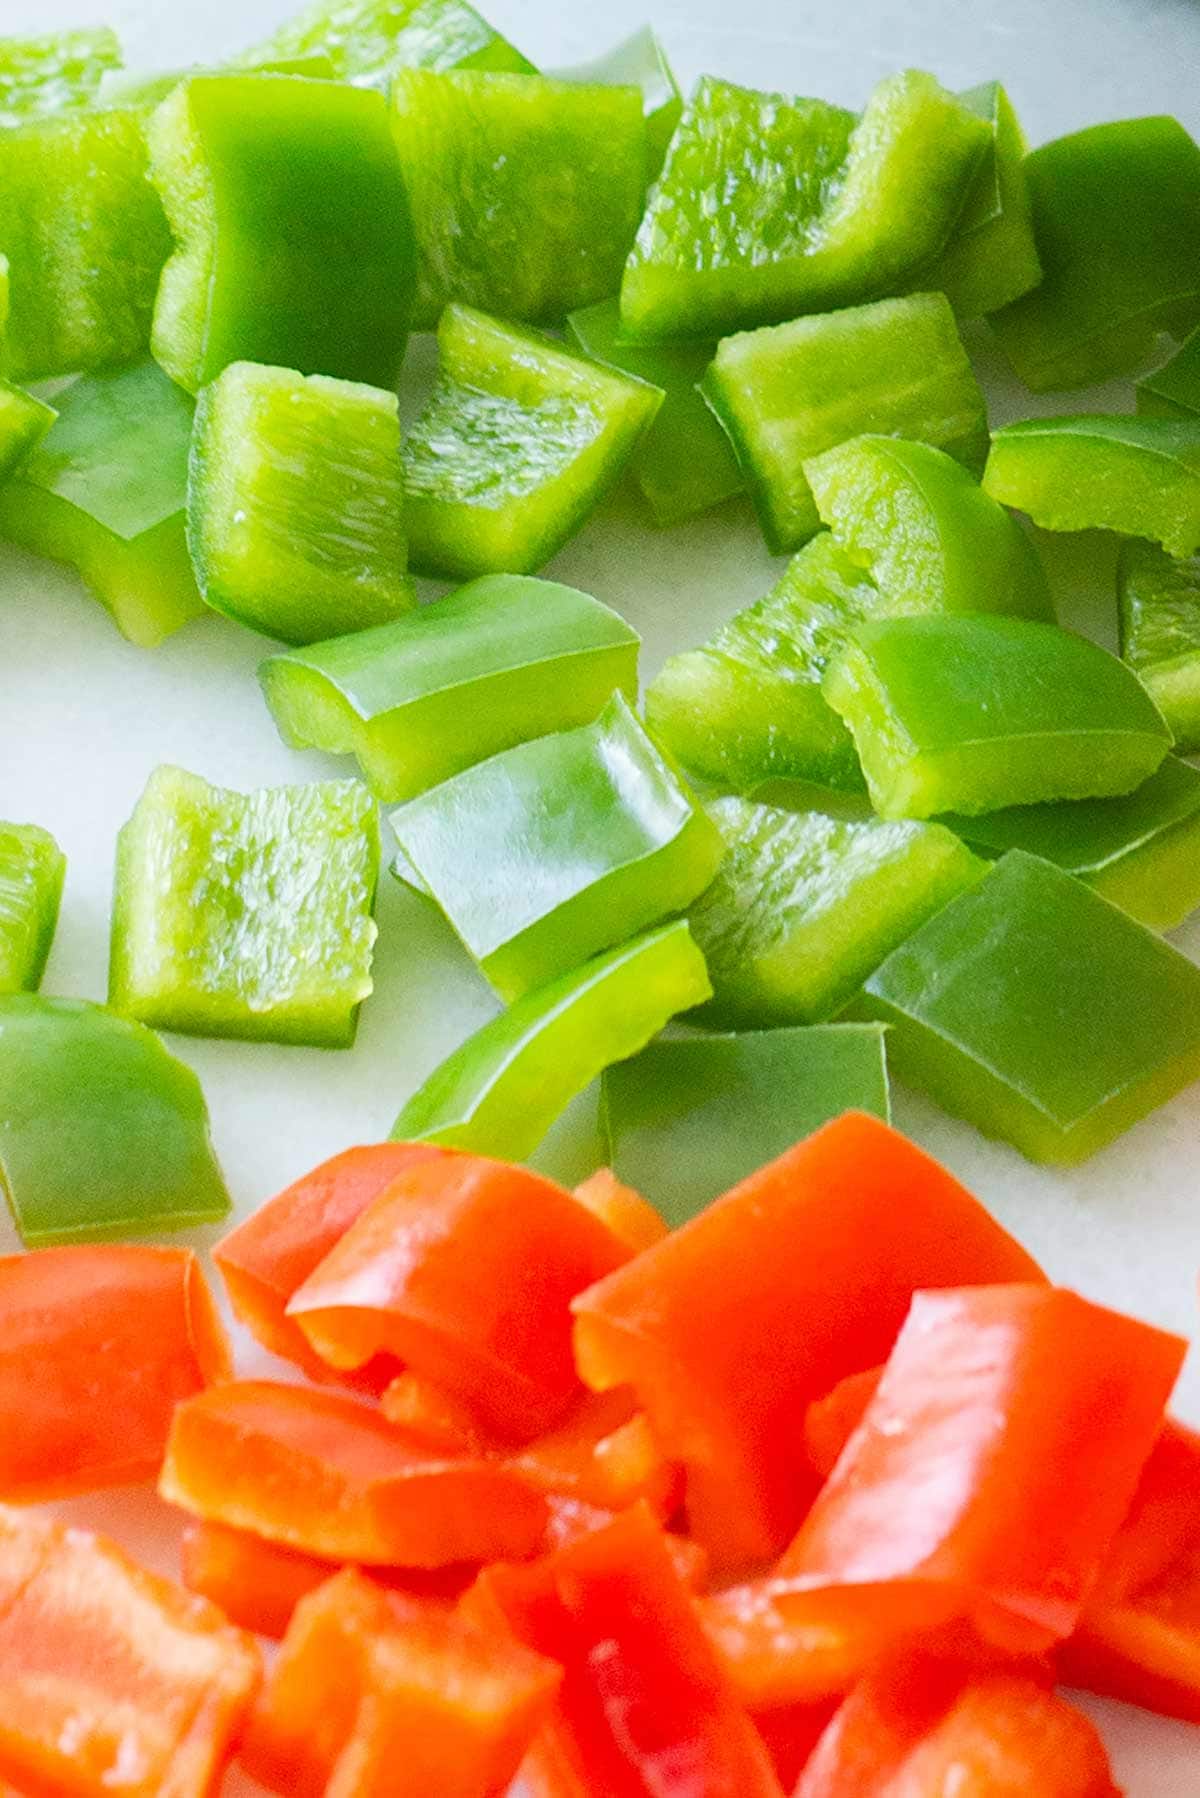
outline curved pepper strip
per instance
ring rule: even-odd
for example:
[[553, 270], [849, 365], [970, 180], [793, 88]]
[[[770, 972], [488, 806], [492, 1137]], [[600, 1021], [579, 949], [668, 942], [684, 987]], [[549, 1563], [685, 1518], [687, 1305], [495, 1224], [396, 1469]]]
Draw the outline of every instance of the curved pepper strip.
[[690, 1531], [725, 1567], [765, 1559], [782, 1549], [814, 1486], [804, 1462], [801, 1425], [805, 1406], [844, 1375], [878, 1362], [888, 1351], [918, 1287], [1040, 1277], [1036, 1265], [950, 1174], [879, 1120], [850, 1112], [761, 1170], [672, 1235], [575, 1301], [577, 1361], [584, 1381], [595, 1390], [631, 1384], [665, 1455], [685, 1465]]
[[830, 1477], [847, 1443], [861, 1423], [864, 1414], [876, 1394], [883, 1372], [882, 1366], [847, 1376], [826, 1395], [809, 1406], [804, 1419], [804, 1442], [809, 1461], [814, 1471], [823, 1482]]
[[452, 1455], [481, 1453], [487, 1445], [484, 1434], [470, 1406], [461, 1402], [432, 1380], [406, 1369], [392, 1380], [381, 1395], [380, 1403], [384, 1416], [400, 1430], [419, 1439], [428, 1446]]
[[575, 1189], [574, 1197], [605, 1224], [635, 1255], [663, 1240], [669, 1233], [669, 1226], [657, 1210], [635, 1190], [618, 1179], [610, 1168], [601, 1168]]

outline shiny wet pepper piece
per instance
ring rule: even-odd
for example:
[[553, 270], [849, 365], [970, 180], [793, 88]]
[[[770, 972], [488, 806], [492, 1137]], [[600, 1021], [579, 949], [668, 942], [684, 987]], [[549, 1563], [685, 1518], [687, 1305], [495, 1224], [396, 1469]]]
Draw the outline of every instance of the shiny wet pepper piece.
[[1084, 1160], [1200, 1075], [1200, 968], [1072, 876], [1033, 856], [1014, 850], [1003, 857], [984, 881], [947, 906], [892, 955], [867, 981], [862, 1002], [867, 1014], [890, 1024], [889, 1057], [895, 1072], [989, 1135], [1010, 1141], [1034, 1162], [1072, 1164]]
[[1035, 290], [995, 315], [991, 322], [1003, 350], [1024, 383], [1036, 391], [1080, 387], [1134, 370], [1152, 350], [1160, 329], [1182, 338], [1200, 319], [1200, 274], [1190, 247], [1200, 234], [1200, 148], [1174, 118], [1155, 117], [1100, 124], [1047, 143], [1029, 155], [1024, 165], [1033, 206], [1034, 228], [1044, 279]]
[[366, 790], [352, 781], [267, 789], [246, 795], [213, 787], [197, 776], [167, 765], [156, 770], [118, 839], [109, 981], [110, 1003], [121, 1013], [174, 1031], [341, 1048], [354, 1041], [359, 1006], [372, 990], [371, 962], [376, 930], [372, 915], [379, 860], [378, 816]]
[[251, 73], [198, 76], [180, 84], [153, 114], [148, 129], [151, 165], [176, 241], [155, 302], [152, 350], [166, 373], [194, 392], [235, 361], [253, 361], [380, 386], [393, 387], [404, 355], [415, 290], [415, 250], [404, 187], [383, 96], [367, 89], [293, 76]]
[[992, 130], [992, 145], [981, 164], [949, 243], [918, 285], [943, 292], [960, 318], [972, 318], [997, 311], [1038, 285], [1043, 275], [1033, 228], [1032, 202], [1025, 170], [1028, 143], [1004, 86], [994, 80], [959, 95], [963, 103], [986, 120]]
[[[0, 379], [0, 488], [14, 474], [51, 427], [57, 415], [53, 407], [13, 383]], [[0, 366], [3, 358], [3, 329], [0, 323]]]
[[243, 362], [232, 364], [199, 397], [191, 452], [188, 497], [188, 538], [198, 583], [208, 605], [269, 636], [303, 644], [385, 623], [415, 606], [415, 592], [408, 576], [398, 406], [395, 394], [371, 386]]
[[623, 697], [617, 694], [594, 724], [532, 740], [478, 764], [408, 803], [389, 818], [399, 845], [480, 968], [502, 996], [512, 1000], [576, 968], [588, 958], [681, 911], [704, 890], [717, 870], [723, 851], [719, 834], [635, 718]]
[[1155, 545], [1131, 539], [1122, 546], [1118, 572], [1121, 654], [1146, 687], [1174, 733], [1178, 750], [1186, 755], [1200, 750], [1200, 555], [1176, 561]]
[[129, 641], [150, 648], [204, 610], [188, 555], [185, 533], [187, 469], [193, 419], [192, 401], [151, 361], [145, 360], [128, 367], [82, 377], [56, 396], [57, 417], [48, 433], [7, 486], [0, 486], [0, 534], [30, 551], [72, 564]]
[[0, 1177], [22, 1239], [29, 1247], [186, 1228], [225, 1219], [231, 1204], [210, 1141], [207, 1108], [195, 1074], [169, 1053], [153, 1032], [93, 1003], [20, 994], [0, 997]]
[[724, 1027], [754, 1029], [772, 1025], [813, 1023], [834, 1015], [887, 955], [938, 909], [984, 875], [985, 865], [942, 825], [838, 820], [816, 812], [797, 814], [736, 798], [718, 800], [709, 810], [726, 846], [726, 858], [713, 883], [689, 913], [689, 924], [708, 965], [715, 996], [702, 1016]]
[[876, 812], [887, 818], [924, 818], [949, 811], [973, 815], [1016, 805], [1130, 793], [1156, 771], [1172, 744], [1171, 733], [1144, 687], [1126, 665], [1086, 638], [1028, 619], [956, 615], [874, 620], [864, 625], [824, 679], [824, 695], [853, 733]]
[[39, 987], [55, 934], [67, 861], [54, 838], [40, 826], [0, 823], [0, 993], [35, 990]]
[[681, 93], [663, 45], [653, 29], [646, 25], [593, 61], [550, 72], [555, 80], [585, 85], [634, 86], [642, 93], [646, 132], [646, 180], [653, 181], [661, 171], [667, 149], [684, 107]]
[[660, 390], [569, 353], [553, 341], [460, 305], [447, 306], [437, 328], [441, 373], [432, 396], [408, 433], [404, 448], [408, 530], [412, 563], [420, 572], [468, 578], [486, 573], [534, 573], [576, 532], [619, 475], [662, 402]]
[[1194, 418], [1200, 414], [1200, 328], [1193, 332], [1170, 360], [1137, 383], [1137, 410], [1140, 415], [1148, 416]]
[[115, 33], [109, 28], [101, 27], [28, 38], [0, 37], [0, 128], [16, 127], [31, 117], [94, 105], [104, 75], [121, 67], [122, 51]]
[[390, 624], [270, 657], [260, 667], [260, 681], [281, 735], [289, 745], [355, 755], [374, 793], [388, 802], [406, 799], [529, 737], [589, 723], [616, 690], [636, 699], [639, 638], [633, 629], [600, 602], [571, 587], [512, 574], [482, 578]]
[[723, 339], [701, 385], [708, 401], [728, 432], [751, 492], [769, 546], [775, 554], [795, 549], [820, 528], [821, 519], [803, 468], [806, 460], [867, 431], [932, 444], [976, 471], [982, 471], [988, 445], [986, 404], [960, 339], [949, 303], [943, 294], [929, 292], [800, 319]]
[[909, 71], [881, 81], [861, 117], [825, 102], [758, 92], [705, 76], [686, 105], [659, 182], [654, 188], [621, 283], [621, 315], [629, 335], [652, 340], [716, 335], [876, 297], [903, 286], [944, 247], [990, 139], [989, 126], [925, 73]]
[[333, 77], [386, 90], [395, 71], [406, 66], [531, 71], [533, 66], [465, 0], [317, 0], [241, 60], [254, 63], [319, 54], [331, 59]]

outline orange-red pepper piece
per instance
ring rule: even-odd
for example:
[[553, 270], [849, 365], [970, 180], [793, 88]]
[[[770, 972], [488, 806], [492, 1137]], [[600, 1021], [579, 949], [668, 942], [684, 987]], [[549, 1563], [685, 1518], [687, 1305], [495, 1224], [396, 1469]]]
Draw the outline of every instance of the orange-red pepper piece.
[[29, 1798], [204, 1798], [215, 1790], [258, 1689], [262, 1666], [257, 1645], [206, 1602], [137, 1566], [115, 1543], [26, 1514], [0, 1510], [0, 1779], [10, 1780]]
[[631, 1384], [665, 1455], [685, 1465], [689, 1528], [725, 1567], [761, 1562], [782, 1550], [800, 1521], [815, 1484], [803, 1449], [805, 1407], [845, 1376], [885, 1359], [917, 1288], [1038, 1278], [1037, 1266], [952, 1176], [897, 1132], [865, 1114], [846, 1114], [782, 1156], [576, 1301], [576, 1353], [581, 1374], [594, 1389]]
[[720, 1657], [742, 1702], [754, 1712], [785, 1706], [811, 1706], [846, 1693], [884, 1655], [889, 1639], [874, 1619], [864, 1615], [836, 1619], [810, 1618], [801, 1606], [789, 1611], [786, 1594], [781, 1596], [770, 1576], [701, 1598], [698, 1609], [701, 1622]]
[[573, 1497], [600, 1508], [619, 1512], [643, 1498], [662, 1519], [671, 1517], [683, 1494], [680, 1470], [661, 1456], [644, 1415], [635, 1411], [630, 1393], [619, 1389], [603, 1394], [583, 1394], [567, 1418], [555, 1430], [534, 1440], [512, 1456], [511, 1464], [540, 1489], [552, 1494]]
[[610, 1168], [601, 1168], [575, 1189], [574, 1197], [604, 1223], [635, 1255], [654, 1245], [669, 1234], [669, 1226], [659, 1212], [638, 1192], [618, 1180]]
[[1119, 1601], [1140, 1593], [1169, 1570], [1200, 1537], [1200, 1434], [1169, 1418], [1146, 1463], [1133, 1502], [1106, 1557], [1092, 1602]]
[[430, 1568], [462, 1562], [524, 1557], [537, 1549], [546, 1521], [545, 1499], [499, 1460], [440, 1458], [392, 1427], [381, 1415], [347, 1396], [264, 1381], [235, 1381], [198, 1395], [177, 1409], [159, 1486], [162, 1497], [207, 1521], [221, 1522], [328, 1561]]
[[822, 1398], [815, 1401], [807, 1408], [804, 1424], [804, 1440], [809, 1463], [822, 1482], [828, 1479], [847, 1443], [859, 1425], [878, 1388], [884, 1369], [880, 1366], [847, 1376]]
[[410, 1370], [406, 1370], [391, 1380], [380, 1398], [381, 1409], [387, 1420], [406, 1433], [449, 1454], [480, 1454], [490, 1445], [471, 1408], [428, 1379]]

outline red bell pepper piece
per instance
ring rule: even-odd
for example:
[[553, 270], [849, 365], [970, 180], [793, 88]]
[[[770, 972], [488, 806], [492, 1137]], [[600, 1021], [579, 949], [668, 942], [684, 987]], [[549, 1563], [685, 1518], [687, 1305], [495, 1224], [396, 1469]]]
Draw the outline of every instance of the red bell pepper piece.
[[1105, 1559], [1092, 1603], [1108, 1600], [1116, 1602], [1141, 1593], [1170, 1569], [1200, 1537], [1200, 1434], [1173, 1420], [1168, 1420], [1145, 1466], [1132, 1505]]
[[300, 1602], [242, 1754], [249, 1771], [272, 1790], [297, 1798], [491, 1798], [507, 1788], [559, 1684], [559, 1668], [502, 1633], [488, 1634], [444, 1608], [385, 1592], [350, 1568]]
[[790, 1605], [769, 1575], [700, 1599], [698, 1609], [701, 1622], [721, 1659], [741, 1701], [754, 1712], [789, 1706], [808, 1707], [845, 1694], [880, 1658], [889, 1644], [876, 1619], [864, 1615], [832, 1619], [807, 1616], [803, 1606]]
[[574, 1197], [603, 1222], [635, 1255], [654, 1245], [669, 1234], [669, 1226], [651, 1204], [637, 1192], [618, 1180], [612, 1170], [605, 1168], [599, 1170], [575, 1189]]
[[471, 1408], [422, 1375], [407, 1369], [392, 1379], [382, 1394], [380, 1402], [384, 1416], [398, 1428], [428, 1445], [450, 1454], [481, 1454], [489, 1444]]
[[882, 1366], [847, 1376], [827, 1394], [810, 1405], [805, 1415], [804, 1438], [809, 1463], [822, 1482], [828, 1479], [847, 1443], [858, 1427], [878, 1388], [883, 1372]]
[[261, 1381], [235, 1381], [198, 1395], [177, 1409], [159, 1485], [162, 1497], [207, 1521], [221, 1522], [328, 1561], [429, 1568], [527, 1555], [537, 1550], [546, 1521], [545, 1499], [499, 1460], [440, 1458], [393, 1428], [382, 1416], [347, 1396]]
[[629, 1393], [618, 1389], [606, 1394], [585, 1394], [559, 1428], [537, 1439], [512, 1456], [510, 1463], [538, 1488], [550, 1494], [577, 1498], [591, 1505], [613, 1511], [624, 1510], [642, 1498], [662, 1519], [668, 1519], [677, 1508], [683, 1492], [680, 1470], [661, 1456], [644, 1415], [635, 1411]]
[[782, 1156], [576, 1301], [576, 1355], [584, 1380], [596, 1390], [631, 1384], [665, 1455], [685, 1465], [689, 1529], [726, 1567], [766, 1560], [781, 1550], [798, 1525], [815, 1485], [805, 1457], [802, 1424], [805, 1408], [845, 1375], [879, 1363], [889, 1351], [917, 1288], [1039, 1278], [1037, 1266], [951, 1175], [898, 1133], [865, 1114], [847, 1114]]
[[554, 1426], [581, 1390], [572, 1357], [570, 1299], [629, 1259], [629, 1249], [565, 1190], [524, 1168], [465, 1154], [418, 1164], [400, 1175], [378, 1196], [294, 1295], [287, 1310], [322, 1357], [339, 1369], [358, 1369], [380, 1354], [394, 1356], [468, 1404], [487, 1428], [506, 1439], [524, 1441]]
[[23, 1513], [0, 1511], [0, 1776], [34, 1798], [207, 1798], [215, 1791], [258, 1688], [262, 1668], [258, 1647], [210, 1605], [134, 1564], [115, 1543]]
[[189, 1249], [114, 1244], [60, 1247], [0, 1258], [0, 1498], [14, 1502], [44, 1501], [153, 1477], [160, 1468], [174, 1406], [230, 1372], [229, 1345], [197, 1258]]
[[837, 1710], [837, 1702], [828, 1701], [817, 1705], [795, 1704], [753, 1714], [753, 1721], [767, 1748], [781, 1786], [790, 1794]]

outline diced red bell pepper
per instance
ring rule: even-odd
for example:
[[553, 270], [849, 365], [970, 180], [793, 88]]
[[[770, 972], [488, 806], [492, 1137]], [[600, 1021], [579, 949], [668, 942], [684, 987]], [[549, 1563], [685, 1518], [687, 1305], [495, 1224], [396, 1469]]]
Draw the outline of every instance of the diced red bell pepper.
[[606, 1394], [584, 1394], [565, 1421], [555, 1430], [535, 1440], [514, 1455], [511, 1464], [540, 1489], [550, 1493], [577, 1498], [597, 1507], [619, 1512], [643, 1498], [662, 1519], [671, 1517], [683, 1493], [679, 1469], [662, 1458], [644, 1415], [635, 1411], [629, 1392], [617, 1389]]
[[161, 1465], [174, 1406], [230, 1372], [229, 1344], [198, 1261], [189, 1249], [110, 1244], [53, 1248], [0, 1258], [0, 1499], [21, 1503], [59, 1498], [153, 1477]]
[[809, 1463], [822, 1482], [828, 1479], [847, 1443], [858, 1427], [878, 1388], [883, 1372], [882, 1366], [847, 1376], [827, 1394], [810, 1405], [805, 1415], [804, 1436]]
[[705, 1597], [699, 1604], [699, 1616], [742, 1702], [753, 1711], [788, 1706], [811, 1706], [846, 1693], [886, 1652], [888, 1638], [873, 1618], [863, 1615], [834, 1620], [807, 1617], [803, 1605], [789, 1607], [786, 1593], [781, 1595], [770, 1575]]
[[576, 1301], [576, 1356], [585, 1381], [596, 1390], [631, 1384], [665, 1455], [685, 1465], [689, 1529], [726, 1568], [766, 1560], [781, 1550], [798, 1525], [816, 1484], [806, 1462], [802, 1427], [805, 1408], [843, 1377], [885, 1359], [917, 1288], [1037, 1279], [1037, 1266], [952, 1176], [896, 1131], [863, 1114], [847, 1114], [782, 1156]]
[[1168, 1420], [1145, 1466], [1132, 1505], [1106, 1557], [1091, 1603], [1120, 1600], [1139, 1594], [1169, 1570], [1200, 1537], [1200, 1435], [1175, 1420]]
[[262, 1676], [259, 1648], [210, 1605], [133, 1563], [115, 1543], [23, 1513], [0, 1511], [0, 1778], [12, 1781], [27, 1798], [187, 1798], [210, 1798], [234, 1749]]
[[581, 1389], [572, 1358], [570, 1299], [629, 1259], [629, 1249], [565, 1190], [524, 1168], [466, 1154], [418, 1164], [397, 1177], [372, 1203], [294, 1295], [287, 1309], [317, 1352], [337, 1369], [358, 1369], [378, 1355], [393, 1356], [469, 1405], [487, 1429], [514, 1441], [524, 1441], [554, 1426]]
[[753, 1721], [768, 1750], [779, 1781], [785, 1791], [790, 1793], [837, 1710], [838, 1705], [834, 1700], [815, 1705], [793, 1704], [754, 1714]]
[[575, 1189], [574, 1197], [604, 1223], [635, 1255], [655, 1245], [669, 1234], [669, 1227], [659, 1212], [640, 1194], [618, 1180], [612, 1170], [605, 1168], [599, 1170]]
[[262, 1381], [235, 1381], [198, 1395], [176, 1411], [160, 1483], [161, 1496], [206, 1521], [221, 1522], [328, 1561], [431, 1568], [455, 1563], [524, 1557], [537, 1550], [546, 1522], [546, 1501], [521, 1476], [497, 1460], [440, 1458], [392, 1427], [382, 1416], [347, 1396]]
[[471, 1408], [422, 1375], [407, 1369], [393, 1378], [382, 1394], [380, 1402], [384, 1416], [398, 1428], [428, 1445], [450, 1454], [480, 1454], [489, 1445]]

